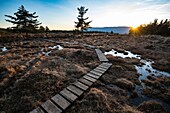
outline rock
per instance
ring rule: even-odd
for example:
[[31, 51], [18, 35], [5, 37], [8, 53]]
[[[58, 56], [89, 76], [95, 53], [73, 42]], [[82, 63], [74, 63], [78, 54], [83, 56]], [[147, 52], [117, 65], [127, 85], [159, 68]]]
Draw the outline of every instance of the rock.
[[124, 89], [133, 90], [135, 87], [134, 83], [124, 78], [120, 78], [116, 80], [115, 84], [120, 87]]
[[160, 103], [156, 101], [150, 100], [151, 101], [146, 101], [140, 104], [137, 108], [139, 110], [145, 113], [166, 113], [165, 109], [163, 107]]

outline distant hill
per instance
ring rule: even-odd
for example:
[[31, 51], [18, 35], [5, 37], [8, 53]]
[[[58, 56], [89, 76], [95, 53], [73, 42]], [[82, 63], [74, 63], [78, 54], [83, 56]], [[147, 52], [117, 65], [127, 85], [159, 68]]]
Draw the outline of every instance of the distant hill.
[[106, 32], [111, 32], [112, 31], [114, 33], [124, 34], [128, 34], [130, 29], [130, 27], [91, 27], [93, 28], [89, 28], [88, 31], [93, 31]]

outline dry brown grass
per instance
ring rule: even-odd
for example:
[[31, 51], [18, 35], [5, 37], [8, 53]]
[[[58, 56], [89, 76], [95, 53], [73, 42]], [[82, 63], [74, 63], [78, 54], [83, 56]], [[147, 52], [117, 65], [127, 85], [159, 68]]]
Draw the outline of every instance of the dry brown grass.
[[154, 101], [150, 100], [152, 101], [146, 101], [140, 104], [137, 109], [145, 113], [166, 113], [166, 111], [165, 110], [159, 102]]
[[[147, 37], [134, 37], [115, 35], [108, 35], [104, 34], [100, 35], [89, 35], [82, 38], [66, 38], [69, 34], [61, 34], [57, 36], [66, 37], [64, 38], [49, 38], [55, 41], [66, 42], [71, 42], [75, 44], [62, 44], [65, 48], [60, 51], [56, 50], [52, 50], [52, 53], [48, 56], [37, 56], [36, 52], [42, 50], [40, 49], [45, 48], [44, 52], [45, 51], [49, 51], [48, 47], [56, 45], [55, 43], [48, 42], [41, 39], [18, 40], [11, 42], [4, 44], [6, 45], [5, 46], [10, 49], [6, 52], [0, 54], [0, 63], [2, 67], [0, 68], [0, 72], [6, 71], [7, 75], [14, 76], [18, 74], [23, 72], [25, 68], [29, 67], [29, 62], [36, 57], [40, 58], [42, 62], [37, 62], [30, 71], [26, 73], [24, 77], [16, 77], [16, 80], [13, 85], [2, 91], [2, 95], [0, 98], [0, 105], [1, 111], [7, 112], [28, 112], [39, 105], [47, 99], [52, 97], [62, 89], [72, 83], [95, 67], [100, 64], [97, 57], [96, 52], [88, 48], [82, 46], [84, 43], [95, 46], [102, 49], [102, 51], [108, 51], [113, 48], [118, 50], [122, 52], [122, 50], [129, 50], [135, 53], [141, 54], [145, 58], [150, 58], [155, 61], [154, 66], [159, 69], [169, 71], [169, 55], [170, 50], [168, 45], [169, 39], [164, 37], [151, 36]], [[134, 87], [134, 83], [140, 85], [137, 74], [135, 70], [134, 64], [136, 65], [140, 64], [139, 60], [133, 59], [124, 59], [108, 55], [107, 57], [113, 65], [93, 86], [90, 90], [85, 93], [84, 96], [75, 102], [73, 106], [66, 111], [69, 113], [75, 113], [79, 112], [86, 113], [98, 113], [140, 113], [140, 111], [133, 106], [128, 104], [128, 90]], [[167, 86], [169, 87], [169, 79], [158, 78], [159, 80], [151, 78], [149, 82], [145, 82], [148, 86], [145, 93], [150, 96], [158, 97], [164, 100], [168, 100], [170, 95], [169, 90]], [[164, 89], [159, 89], [159, 85], [165, 85]], [[5, 45], [0, 44], [2, 48]], [[5, 78], [4, 77], [4, 81], [9, 79]], [[149, 87], [154, 87], [150, 90]]]
[[74, 113], [78, 113], [76, 112], [83, 113], [109, 113], [113, 112], [114, 108], [117, 108], [119, 105], [119, 103], [115, 100], [112, 98], [108, 98], [110, 97], [111, 97], [111, 96], [105, 93], [101, 90], [95, 88], [91, 88], [89, 92], [85, 95], [84, 99], [82, 100], [77, 101], [76, 104], [67, 111], [69, 113], [69, 112]]

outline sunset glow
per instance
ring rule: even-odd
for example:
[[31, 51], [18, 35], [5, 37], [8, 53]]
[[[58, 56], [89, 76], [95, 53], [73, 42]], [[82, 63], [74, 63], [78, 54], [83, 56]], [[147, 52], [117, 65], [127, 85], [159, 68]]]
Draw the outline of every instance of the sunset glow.
[[90, 18], [88, 19], [93, 21], [91, 24], [92, 27], [100, 27], [121, 26], [131, 26], [135, 28], [141, 24], [149, 23], [155, 19], [156, 18], [160, 20], [163, 19], [169, 19], [170, 17], [169, 13], [170, 11], [170, 1], [168, 0], [123, 0], [119, 1], [115, 0], [85, 0], [87, 1], [81, 0], [28, 0], [10, 0], [4, 1], [6, 0], [1, 0], [0, 3], [1, 4], [0, 11], [1, 9], [0, 18], [0, 27], [6, 28], [11, 26], [11, 24], [6, 22], [5, 20], [5, 16], [3, 15], [7, 14], [11, 15], [15, 12], [16, 12], [18, 8], [20, 5], [24, 5], [26, 9], [30, 11], [31, 12], [37, 12], [38, 18], [40, 22], [42, 22], [43, 27], [44, 26], [49, 26], [50, 29], [61, 29], [70, 30], [74, 29], [74, 21], [77, 21], [77, 13], [78, 15], [77, 7], [84, 6], [88, 8], [89, 8], [89, 10], [85, 16]]

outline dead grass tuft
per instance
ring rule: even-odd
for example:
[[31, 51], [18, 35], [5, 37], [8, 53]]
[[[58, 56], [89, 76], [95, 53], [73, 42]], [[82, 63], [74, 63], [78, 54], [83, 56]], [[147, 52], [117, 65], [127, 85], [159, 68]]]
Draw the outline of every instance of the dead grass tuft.
[[166, 113], [165, 109], [163, 107], [159, 102], [151, 100], [152, 101], [146, 101], [140, 104], [137, 109], [145, 113]]
[[70, 113], [68, 112], [77, 113], [88, 113], [86, 112], [91, 113], [110, 113], [115, 111], [113, 110], [119, 106], [119, 103], [113, 98], [111, 98], [111, 96], [103, 92], [103, 91], [96, 88], [91, 88], [89, 92], [89, 93], [86, 94], [83, 100], [77, 101], [75, 105], [74, 104], [72, 108], [71, 106], [71, 109], [66, 112]]

